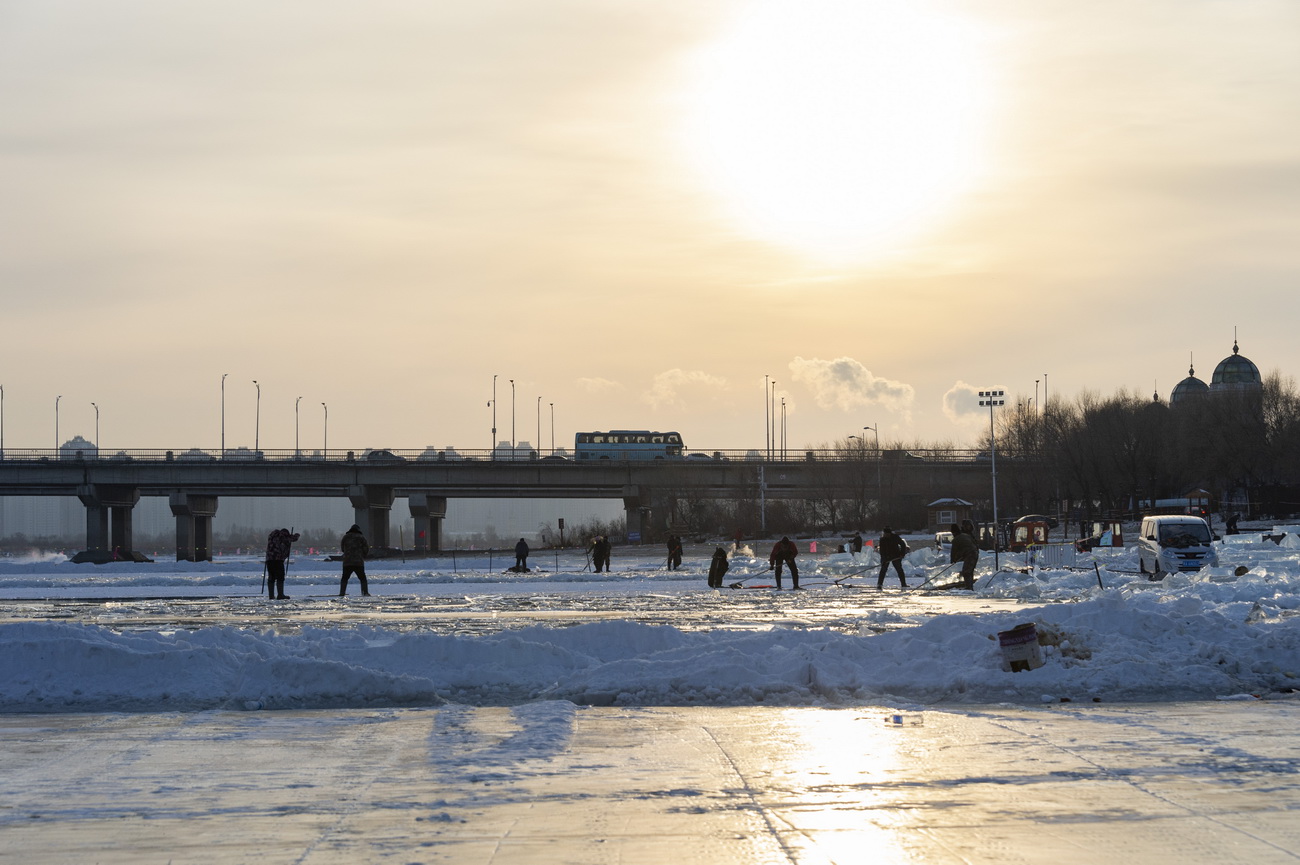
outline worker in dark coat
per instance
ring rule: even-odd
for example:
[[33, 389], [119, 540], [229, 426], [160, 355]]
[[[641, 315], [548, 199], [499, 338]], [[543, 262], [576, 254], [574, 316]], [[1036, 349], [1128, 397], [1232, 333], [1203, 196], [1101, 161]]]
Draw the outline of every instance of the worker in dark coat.
[[527, 560], [530, 550], [529, 546], [523, 538], [521, 537], [515, 547], [516, 563], [513, 569], [518, 572], [528, 572]]
[[681, 539], [676, 534], [670, 534], [667, 539], [667, 564], [668, 570], [680, 569], [683, 549]]
[[718, 546], [712, 557], [708, 574], [708, 585], [712, 588], [721, 588], [723, 584], [723, 578], [729, 569], [729, 563], [725, 548]]
[[611, 551], [611, 545], [606, 536], [600, 536], [595, 539], [592, 544], [590, 549], [593, 566], [596, 573], [600, 573], [603, 567], [605, 572], [609, 572], [609, 566]]
[[864, 542], [860, 532], [855, 532], [850, 541], [850, 549], [853, 554], [859, 553], [862, 551]]
[[300, 535], [285, 528], [280, 528], [271, 532], [268, 537], [265, 562], [268, 576], [267, 586], [270, 599], [289, 599], [284, 590], [286, 561], [290, 554], [291, 544], [299, 539]]
[[877, 543], [877, 550], [880, 556], [881, 563], [878, 578], [877, 588], [882, 590], [888, 568], [892, 564], [896, 571], [902, 588], [907, 588], [905, 574], [901, 563], [908, 550], [906, 541], [890, 527], [886, 526], [883, 534]]
[[371, 549], [359, 526], [355, 524], [341, 538], [340, 547], [342, 554], [342, 574], [339, 597], [345, 597], [349, 578], [354, 572], [360, 583], [362, 596], [369, 596], [367, 577], [365, 573], [364, 561]]
[[783, 536], [774, 546], [769, 557], [770, 567], [774, 568], [775, 572], [776, 587], [779, 591], [782, 586], [782, 565], [788, 566], [791, 576], [793, 589], [799, 589], [798, 581], [799, 577], [795, 559], [798, 553], [797, 547], [787, 536]]
[[974, 572], [979, 556], [979, 550], [976, 539], [971, 535], [964, 532], [959, 525], [954, 523], [949, 527], [952, 534], [952, 542], [950, 558], [951, 563], [962, 562], [961, 570], [962, 588], [969, 590], [974, 590]]

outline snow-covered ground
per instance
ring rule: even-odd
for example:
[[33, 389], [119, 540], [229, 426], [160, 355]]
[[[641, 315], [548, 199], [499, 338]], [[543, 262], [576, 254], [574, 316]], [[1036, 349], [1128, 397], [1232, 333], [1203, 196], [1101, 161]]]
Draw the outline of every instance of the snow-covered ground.
[[[503, 573], [512, 560], [476, 556], [369, 563], [372, 597], [337, 599], [339, 564], [300, 557], [291, 562], [287, 601], [264, 600], [258, 561], [85, 565], [41, 557], [0, 560], [0, 853], [19, 862], [392, 863], [753, 863], [1291, 862], [1300, 857], [1296, 676], [1300, 674], [1300, 549], [1254, 541], [1223, 546], [1220, 567], [1155, 583], [1139, 574], [1132, 550], [1100, 550], [1065, 569], [1031, 568], [1021, 556], [984, 557], [975, 593], [930, 590], [950, 575], [939, 552], [918, 548], [907, 558], [908, 591], [892, 575], [878, 592], [874, 557], [801, 553], [801, 592], [775, 590], [763, 556], [737, 555], [722, 591], [705, 587], [709, 547], [690, 550], [682, 570], [667, 572], [656, 549], [616, 550], [613, 573], [594, 575], [581, 553], [535, 554], [530, 574]], [[1007, 673], [996, 634], [1029, 621], [1044, 638], [1042, 668]]]
[[[0, 710], [11, 712], [187, 710], [254, 707], [284, 709], [467, 704], [508, 705], [544, 699], [617, 706], [758, 705], [823, 706], [1231, 699], [1287, 695], [1300, 684], [1300, 549], [1264, 542], [1223, 545], [1220, 567], [1152, 583], [1139, 574], [1133, 550], [1100, 550], [1067, 569], [1026, 568], [1022, 556], [983, 557], [975, 593], [901, 589], [892, 575], [876, 590], [874, 554], [801, 554], [803, 591], [775, 591], [764, 557], [738, 553], [726, 581], [744, 588], [714, 591], [705, 587], [708, 549], [694, 550], [680, 570], [666, 571], [656, 548], [617, 550], [612, 573], [593, 574], [582, 553], [539, 553], [529, 574], [502, 573], [512, 558], [370, 562], [373, 598], [361, 598], [355, 580], [346, 599], [337, 599], [337, 563], [299, 558], [290, 565], [289, 601], [268, 602], [260, 596], [261, 564], [255, 561], [90, 565], [44, 560], [0, 562], [0, 649], [8, 660], [0, 674]], [[1040, 633], [1045, 665], [1032, 671], [1005, 672], [997, 634], [1027, 621]], [[924, 547], [906, 561], [912, 588], [950, 576], [942, 554]]]

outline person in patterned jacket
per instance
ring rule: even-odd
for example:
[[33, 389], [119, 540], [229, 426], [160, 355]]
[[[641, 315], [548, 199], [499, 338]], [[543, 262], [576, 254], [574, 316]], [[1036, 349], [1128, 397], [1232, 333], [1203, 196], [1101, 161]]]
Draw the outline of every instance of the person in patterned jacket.
[[284, 592], [286, 561], [290, 553], [291, 544], [299, 539], [299, 534], [290, 532], [290, 530], [282, 527], [272, 531], [268, 537], [265, 560], [268, 577], [267, 583], [269, 599], [289, 599]]

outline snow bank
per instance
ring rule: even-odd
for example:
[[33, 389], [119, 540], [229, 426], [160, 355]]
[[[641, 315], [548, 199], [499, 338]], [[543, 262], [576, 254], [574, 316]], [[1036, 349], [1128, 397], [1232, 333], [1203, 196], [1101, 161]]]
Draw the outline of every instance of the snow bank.
[[[876, 594], [874, 588], [846, 590], [833, 581], [862, 567], [860, 558], [828, 556], [805, 567], [806, 593], [714, 593], [704, 589], [702, 564], [667, 573], [645, 559], [606, 579], [627, 584], [610, 601], [612, 585], [583, 586], [591, 574], [573, 570], [529, 575], [513, 584], [533, 592], [553, 591], [567, 581], [578, 600], [599, 598], [629, 611], [627, 618], [566, 627], [548, 626], [540, 615], [524, 628], [465, 634], [435, 633], [431, 625], [311, 624], [295, 630], [184, 621], [159, 627], [157, 616], [115, 619], [112, 627], [56, 621], [14, 621], [0, 626], [0, 711], [125, 711], [433, 705], [446, 701], [479, 705], [517, 705], [545, 699], [597, 705], [792, 705], [988, 703], [1052, 700], [1155, 701], [1289, 693], [1300, 675], [1300, 554], [1244, 545], [1225, 549], [1220, 567], [1151, 583], [1138, 573], [1132, 551], [1102, 551], [1088, 570], [994, 570], [984, 561], [975, 596], [1008, 599], [975, 612], [935, 615], [948, 595]], [[1035, 671], [1004, 673], [996, 633], [1024, 622], [1038, 625], [1046, 664]], [[474, 577], [419, 567], [403, 572], [395, 569], [375, 580], [422, 582], [468, 601], [479, 586]], [[695, 598], [718, 605], [721, 612], [695, 628], [644, 624], [630, 619], [649, 610], [668, 622]], [[833, 628], [799, 625], [799, 610], [843, 610]], [[908, 557], [909, 577], [939, 572], [941, 559], [923, 551]], [[158, 580], [139, 564], [130, 570], [94, 577], [102, 588], [124, 580]], [[763, 573], [764, 561], [741, 556], [728, 579]], [[204, 581], [213, 577], [199, 568], [188, 574], [169, 569], [167, 579]], [[748, 620], [737, 617], [745, 597]], [[875, 584], [870, 571], [858, 583]]]

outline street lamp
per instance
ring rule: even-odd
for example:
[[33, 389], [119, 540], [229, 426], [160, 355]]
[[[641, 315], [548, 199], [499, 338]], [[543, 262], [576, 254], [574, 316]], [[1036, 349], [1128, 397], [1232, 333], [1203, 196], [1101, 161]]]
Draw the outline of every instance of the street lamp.
[[299, 436], [299, 404], [303, 396], [298, 396], [295, 401], [295, 458], [300, 457]]
[[225, 429], [225, 380], [228, 374], [222, 374], [221, 381], [221, 453], [223, 460], [226, 452]]
[[770, 374], [765, 374], [764, 394], [765, 412], [765, 448], [768, 462], [772, 457], [770, 406], [768, 399], [768, 395], [770, 386]]
[[512, 436], [511, 441], [511, 459], [514, 460], [514, 451], [516, 444], [516, 438], [515, 411], [516, 403], [515, 398], [516, 392], [514, 379], [510, 379], [511, 391]]
[[994, 424], [993, 409], [1005, 404], [1004, 390], [979, 391], [979, 406], [988, 406], [990, 417], [990, 455], [992, 494], [993, 528], [994, 526], [993, 546], [995, 554], [995, 571], [998, 566], [998, 540], [999, 530], [997, 506], [996, 466]]
[[4, 427], [3, 420], [4, 415], [3, 413], [4, 391], [3, 385], [0, 385], [0, 460], [4, 460], [3, 433]]
[[493, 374], [493, 397], [489, 404], [492, 408], [492, 426], [491, 449], [492, 459], [495, 460], [497, 440], [496, 413], [497, 404], [496, 395], [496, 382], [499, 375]]
[[61, 399], [61, 395], [56, 396], [55, 409], [55, 441], [56, 445], [55, 450], [55, 455], [57, 459], [59, 448], [59, 403]]
[[772, 450], [776, 451], [776, 381], [775, 378], [772, 382], [771, 404], [772, 402]]
[[539, 453], [541, 449], [540, 428], [540, 411], [542, 398], [539, 394], [537, 398], [537, 431], [535, 445], [535, 450]]
[[883, 487], [881, 473], [881, 456], [878, 433], [878, 423], [874, 426], [864, 426], [863, 431], [869, 430], [873, 432], [875, 445], [877, 470], [877, 517], [879, 517], [880, 512], [883, 508]]
[[786, 401], [784, 396], [781, 400], [780, 449], [780, 454], [783, 462], [786, 457]]
[[320, 402], [324, 410], [324, 436], [323, 451], [324, 459], [328, 461], [328, 408], [325, 402]]
[[[552, 455], [555, 451], [554, 412], [554, 402], [549, 403], [551, 416], [551, 442], [550, 451]], [[0, 457], [2, 457], [2, 447], [0, 447]], [[2, 389], [0, 389], [0, 395], [2, 395]]]
[[95, 411], [96, 422], [95, 427], [95, 440], [96, 458], [99, 454], [100, 443], [100, 427], [99, 423], [100, 415], [97, 403], [93, 402], [91, 404]]
[[252, 380], [255, 386], [257, 391], [255, 417], [255, 441], [254, 456], [256, 459], [260, 452], [260, 385], [257, 380]]

